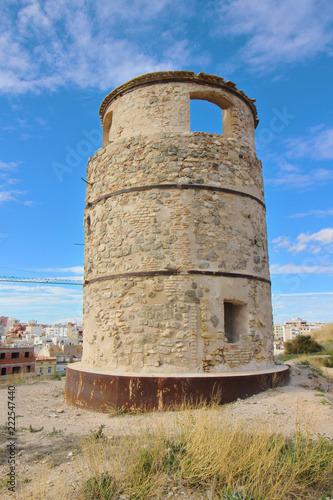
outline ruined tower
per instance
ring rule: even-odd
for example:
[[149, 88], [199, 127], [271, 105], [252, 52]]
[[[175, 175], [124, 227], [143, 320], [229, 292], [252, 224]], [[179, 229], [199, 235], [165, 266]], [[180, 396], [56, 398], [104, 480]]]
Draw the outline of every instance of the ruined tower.
[[[84, 346], [82, 363], [69, 366], [66, 385], [67, 401], [104, 410], [108, 406], [166, 406], [188, 395], [209, 397], [213, 387], [221, 387], [223, 402], [256, 392], [265, 376], [266, 385], [274, 377], [286, 378], [286, 368], [275, 366], [273, 359], [272, 315], [262, 171], [255, 150], [254, 131], [258, 122], [255, 104], [231, 82], [216, 76], [184, 71], [145, 74], [114, 89], [102, 102], [100, 113], [103, 129], [103, 145], [88, 162], [85, 216]], [[223, 135], [190, 131], [190, 99], [207, 100], [222, 108]]]

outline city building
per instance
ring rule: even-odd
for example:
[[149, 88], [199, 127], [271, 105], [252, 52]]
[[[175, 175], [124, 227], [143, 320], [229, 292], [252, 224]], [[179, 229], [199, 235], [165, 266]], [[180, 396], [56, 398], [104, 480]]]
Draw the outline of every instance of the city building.
[[0, 364], [1, 376], [5, 376], [14, 374], [19, 373], [31, 373], [35, 372], [35, 362], [36, 360], [33, 347], [25, 346], [10, 346], [0, 345]]
[[57, 359], [55, 358], [48, 357], [46, 358], [36, 358], [36, 373], [40, 375], [54, 375], [58, 372], [56, 371]]
[[323, 327], [326, 323], [316, 322], [308, 322], [301, 318], [297, 317], [286, 321], [282, 324], [278, 324], [274, 325], [274, 341], [290, 341], [294, 340], [297, 336], [302, 335], [310, 335], [313, 330], [319, 329]]

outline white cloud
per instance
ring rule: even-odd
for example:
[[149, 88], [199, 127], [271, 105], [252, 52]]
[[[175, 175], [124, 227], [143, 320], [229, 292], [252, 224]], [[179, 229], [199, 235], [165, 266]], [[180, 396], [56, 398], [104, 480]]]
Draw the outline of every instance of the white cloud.
[[47, 323], [51, 324], [57, 322], [59, 318], [74, 317], [82, 317], [82, 289], [78, 287], [63, 286], [24, 285], [10, 283], [0, 284], [0, 294], [1, 310], [4, 315], [18, 318], [22, 321], [26, 321], [32, 317], [43, 323]]
[[289, 248], [290, 246], [290, 238], [285, 236], [280, 236], [272, 240], [273, 245], [274, 243], [274, 248]]
[[306, 212], [293, 214], [293, 215], [288, 216], [288, 218], [301, 218], [313, 215], [318, 217], [322, 217], [326, 216], [333, 215], [333, 209], [329, 209], [325, 210], [310, 210]]
[[333, 180], [333, 168], [314, 168], [307, 171], [294, 163], [299, 159], [311, 159], [318, 161], [333, 160], [333, 129], [325, 128], [323, 124], [311, 128], [307, 134], [301, 137], [297, 137], [291, 138], [285, 141], [286, 147], [286, 152], [280, 155], [271, 155], [268, 159], [269, 162], [274, 163], [276, 172], [275, 177], [266, 179], [266, 182], [271, 185], [288, 189], [308, 190], [316, 186], [325, 184]]
[[333, 243], [333, 228], [325, 228], [315, 233], [302, 233], [297, 236], [295, 244], [290, 246], [287, 250], [293, 253], [298, 253], [306, 250], [314, 254], [318, 253], [322, 253], [324, 245], [329, 245]]
[[60, 268], [54, 267], [38, 269], [30, 270], [33, 271], [47, 273], [69, 273], [77, 275], [83, 275], [84, 271], [84, 267], [82, 266], [74, 266], [70, 267]]
[[270, 267], [270, 271], [271, 275], [298, 274], [298, 275], [307, 274], [329, 275], [333, 275], [333, 264], [328, 266], [323, 266], [314, 264], [312, 265], [299, 265], [291, 263], [283, 265], [279, 264], [272, 264]]
[[303, 0], [300, 4], [299, 0], [267, 0], [263, 1], [253, 0], [221, 0], [220, 4], [219, 31], [223, 36], [246, 36], [247, 38], [238, 55], [243, 64], [260, 71], [265, 71], [273, 69], [280, 64], [302, 62], [324, 53], [332, 55], [333, 32], [331, 26], [333, 18], [333, 3], [329, 0]]
[[17, 163], [13, 162], [7, 162], [7, 163], [0, 160], [0, 172], [6, 172], [4, 173], [12, 172], [16, 169], [17, 165]]
[[1, 191], [0, 192], [0, 204], [4, 202], [15, 201], [19, 201], [19, 198], [27, 193], [25, 191], [13, 190], [3, 190]]
[[315, 186], [321, 185], [333, 180], [333, 171], [331, 170], [320, 168], [311, 170], [307, 172], [295, 166], [293, 170], [289, 170], [282, 168], [278, 171], [276, 177], [266, 179], [266, 183], [271, 185], [288, 189], [299, 189], [305, 190], [313, 188]]
[[[0, 38], [0, 93], [24, 93], [28, 91], [53, 90], [59, 87], [70, 84], [82, 87], [95, 87], [104, 90], [142, 73], [175, 68], [191, 61], [190, 46], [178, 30], [177, 41], [163, 40], [163, 31], [158, 26], [162, 26], [166, 15], [171, 16], [179, 21], [179, 16], [183, 9], [170, 0], [96, 0], [76, 0], [69, 2], [62, 0], [30, 0], [24, 5], [14, 2], [3, 2], [0, 11], [0, 16], [2, 27]], [[160, 52], [158, 59], [153, 53], [153, 47], [158, 43]]]
[[30, 207], [35, 205], [39, 203], [38, 202], [30, 201], [32, 200], [28, 200], [23, 202], [25, 206], [29, 206]]
[[[272, 154], [268, 156], [266, 162], [274, 165], [275, 177], [268, 178], [264, 181], [271, 185], [288, 189], [308, 190], [316, 186], [325, 184], [333, 180], [333, 168], [314, 168], [307, 170], [294, 163], [299, 158], [314, 158], [316, 161], [329, 159], [329, 148], [326, 141], [325, 150], [321, 147], [322, 141], [318, 134], [310, 139], [308, 134], [301, 138], [292, 138], [286, 141], [287, 149], [282, 155]], [[325, 134], [331, 130], [322, 130], [320, 134]], [[332, 156], [333, 154], [333, 133], [332, 135]], [[317, 144], [316, 149], [312, 142]], [[319, 152], [321, 149], [321, 155]]]
[[38, 202], [28, 200], [24, 201], [22, 200], [22, 196], [24, 196], [28, 193], [25, 190], [13, 189], [12, 186], [19, 183], [20, 179], [13, 177], [13, 173], [17, 170], [18, 163], [14, 162], [6, 162], [0, 161], [0, 204], [6, 202], [18, 202], [22, 203], [27, 206], [31, 206]]
[[279, 324], [294, 317], [300, 317], [308, 321], [312, 321], [333, 322], [333, 292], [319, 292], [317, 293], [273, 293], [272, 297], [273, 309], [274, 323]]
[[314, 255], [318, 254], [322, 257], [329, 254], [333, 248], [333, 228], [324, 228], [319, 231], [314, 233], [300, 233], [292, 243], [290, 238], [283, 235], [276, 238], [271, 241], [275, 248], [286, 248], [287, 251], [295, 254], [306, 251]]
[[304, 158], [309, 157], [318, 160], [333, 160], [333, 128], [319, 130], [317, 128], [312, 130], [304, 137], [292, 138], [287, 141], [288, 149], [286, 156], [292, 158]]

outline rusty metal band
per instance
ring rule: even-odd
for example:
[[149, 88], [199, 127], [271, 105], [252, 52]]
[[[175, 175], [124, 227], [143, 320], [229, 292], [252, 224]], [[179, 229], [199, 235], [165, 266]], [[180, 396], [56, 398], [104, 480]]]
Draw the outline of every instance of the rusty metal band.
[[151, 185], [126, 188], [108, 193], [99, 197], [92, 201], [87, 203], [86, 208], [90, 207], [99, 202], [118, 195], [123, 194], [134, 192], [138, 192], [151, 190], [156, 189], [170, 189], [191, 190], [189, 189], [202, 190], [213, 191], [236, 195], [250, 198], [257, 202], [265, 208], [265, 203], [258, 198], [250, 194], [239, 191], [226, 188], [218, 187], [209, 185], [195, 184], [178, 184], [174, 183], [172, 184], [153, 184]]
[[265, 278], [252, 275], [237, 273], [226, 272], [218, 271], [212, 271], [190, 270], [186, 272], [182, 271], [182, 272], [177, 269], [171, 269], [169, 270], [143, 271], [139, 272], [133, 272], [121, 273], [103, 276], [90, 279], [84, 281], [84, 285], [85, 285], [101, 281], [116, 279], [121, 278], [144, 277], [162, 276], [183, 275], [197, 275], [210, 276], [221, 277], [240, 278], [254, 280], [263, 282], [271, 284], [270, 280]]

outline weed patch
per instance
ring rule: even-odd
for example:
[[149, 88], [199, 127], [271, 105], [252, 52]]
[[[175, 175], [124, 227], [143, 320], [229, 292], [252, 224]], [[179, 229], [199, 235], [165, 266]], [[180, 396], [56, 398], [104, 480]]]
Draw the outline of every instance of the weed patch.
[[[332, 442], [321, 435], [315, 440], [298, 432], [293, 438], [288, 438], [268, 432], [265, 428], [251, 427], [248, 423], [242, 422], [235, 424], [223, 420], [220, 414], [208, 406], [195, 411], [191, 410], [180, 412], [176, 425], [170, 430], [160, 427], [135, 436], [125, 436], [109, 439], [95, 438], [96, 431], [83, 443], [83, 451], [91, 478], [84, 485], [84, 500], [100, 499], [109, 500], [121, 497], [137, 500], [143, 500], [155, 498], [167, 498], [168, 494], [175, 486], [182, 484], [183, 489], [196, 489], [204, 494], [208, 489], [215, 499], [261, 500], [300, 500], [306, 498], [318, 498], [322, 495], [329, 495], [333, 487], [333, 449]], [[274, 412], [278, 415], [284, 413]]]
[[105, 425], [101, 425], [97, 431], [90, 430], [90, 432], [95, 440], [99, 440], [103, 438], [104, 437], [103, 432], [103, 428], [104, 430]]

